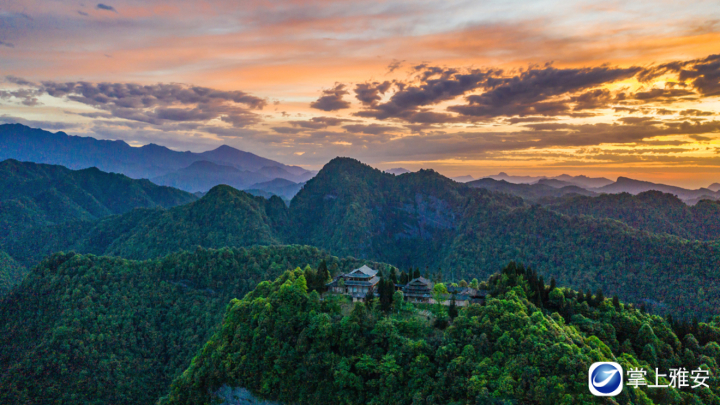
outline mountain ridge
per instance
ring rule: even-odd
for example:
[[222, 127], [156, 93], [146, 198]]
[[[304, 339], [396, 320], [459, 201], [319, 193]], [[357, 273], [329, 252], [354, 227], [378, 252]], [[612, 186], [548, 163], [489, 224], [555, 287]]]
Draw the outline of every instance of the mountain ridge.
[[1, 124], [0, 129], [0, 160], [8, 159], [25, 160], [41, 163], [62, 165], [74, 170], [92, 167], [96, 167], [106, 172], [122, 173], [135, 179], [160, 177], [190, 166], [194, 161], [209, 160], [217, 164], [233, 166], [241, 170], [256, 171], [266, 168], [279, 168], [291, 175], [290, 180], [305, 179], [314, 173], [296, 166], [291, 166], [225, 145], [212, 150], [200, 153], [174, 151], [164, 146], [151, 144], [140, 147], [133, 147], [123, 141], [113, 141], [69, 135], [62, 131], [54, 133], [18, 124]]

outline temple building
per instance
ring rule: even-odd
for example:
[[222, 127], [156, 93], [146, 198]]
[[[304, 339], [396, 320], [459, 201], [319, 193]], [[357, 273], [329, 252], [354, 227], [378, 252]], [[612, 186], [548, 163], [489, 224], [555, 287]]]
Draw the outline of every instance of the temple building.
[[[434, 282], [422, 277], [411, 280], [405, 285], [395, 284], [395, 291], [402, 291], [406, 301], [414, 303], [421, 303], [434, 304], [438, 302], [434, 298], [440, 298], [443, 305], [450, 305], [454, 295], [457, 306], [466, 306], [472, 303], [479, 304], [484, 304], [487, 291], [464, 287], [446, 287], [449, 294], [433, 295]], [[380, 280], [378, 271], [365, 265], [349, 273], [337, 275], [327, 286], [330, 293], [350, 295], [354, 301], [364, 300], [368, 292], [373, 289], [377, 297], [377, 285]]]
[[378, 271], [364, 265], [363, 266], [349, 273], [336, 276], [333, 281], [327, 284], [329, 292], [340, 294], [346, 294], [352, 296], [353, 301], [363, 300], [370, 289], [375, 288], [380, 279], [377, 275]]
[[[432, 304], [437, 303], [436, 298], [433, 292], [434, 283], [423, 277], [419, 277], [408, 282], [403, 289], [404, 296], [407, 301], [415, 303], [425, 303]], [[457, 306], [466, 306], [470, 304], [484, 304], [487, 292], [484, 290], [480, 290], [467, 287], [457, 287], [447, 286], [448, 294], [441, 294], [439, 298], [441, 298], [441, 304], [449, 306], [454, 295]]]

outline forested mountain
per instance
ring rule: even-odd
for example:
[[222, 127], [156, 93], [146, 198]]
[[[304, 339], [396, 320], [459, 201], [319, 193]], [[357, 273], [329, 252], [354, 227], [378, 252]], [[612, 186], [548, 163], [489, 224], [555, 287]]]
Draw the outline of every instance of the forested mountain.
[[[679, 311], [705, 316], [720, 313], [720, 244], [699, 242], [635, 229], [616, 220], [564, 215], [540, 206], [530, 206], [521, 198], [468, 187], [427, 170], [396, 176], [379, 171], [352, 159], [339, 158], [333, 160], [294, 197], [289, 208], [277, 196], [268, 200], [223, 186], [216, 187], [197, 202], [167, 210], [138, 210], [92, 223], [83, 221], [29, 230], [3, 248], [22, 265], [30, 266], [46, 255], [58, 251], [74, 250], [81, 253], [107, 254], [139, 259], [152, 258], [196, 246], [213, 247], [276, 244], [300, 244], [320, 247], [338, 255], [378, 260], [404, 268], [420, 267], [448, 278], [485, 277], [508, 261], [515, 260], [531, 264], [547, 277], [553, 276], [561, 283], [578, 288], [601, 288], [631, 302], [642, 302], [660, 312]], [[715, 232], [708, 228], [701, 232]]]
[[20, 283], [26, 272], [25, 268], [17, 262], [5, 252], [0, 251], [0, 297], [2, 297], [14, 286]]
[[574, 185], [558, 184], [562, 182], [554, 180], [544, 181], [533, 184], [516, 184], [508, 182], [504, 180], [496, 180], [489, 178], [485, 178], [465, 183], [472, 188], [478, 188], [515, 195], [521, 197], [530, 202], [539, 202], [544, 199], [561, 197], [571, 195], [594, 196], [598, 194]]
[[720, 199], [720, 192], [715, 192], [709, 189], [703, 188], [695, 190], [691, 190], [679, 187], [636, 180], [624, 177], [619, 177], [615, 183], [592, 190], [601, 193], [621, 193], [638, 194], [644, 192], [653, 190], [676, 195], [683, 201], [693, 204], [703, 199], [710, 199], [715, 200]]
[[139, 262], [116, 258], [69, 254], [57, 254], [49, 258], [31, 272], [19, 286], [0, 302], [0, 404], [60, 403], [65, 404], [152, 404], [168, 390], [169, 383], [187, 367], [192, 357], [219, 326], [224, 310], [231, 299], [243, 296], [264, 280], [273, 279], [286, 270], [309, 265], [316, 269], [324, 259], [330, 272], [348, 271], [366, 264], [382, 269], [377, 263], [351, 259], [339, 259], [312, 247], [286, 246], [245, 249], [198, 250], [173, 254], [162, 259]]
[[278, 196], [268, 199], [253, 196], [243, 191], [236, 190], [228, 186], [217, 186], [196, 202], [166, 210], [158, 209], [138, 209], [123, 215], [109, 217], [96, 222], [78, 221], [55, 226], [34, 228], [7, 244], [7, 251], [18, 260], [29, 265], [37, 262], [45, 256], [58, 251], [74, 251], [99, 255], [111, 255], [134, 259], [145, 259], [161, 257], [169, 253], [198, 246], [213, 248], [277, 244], [281, 242], [275, 235], [286, 222], [286, 205]]
[[558, 200], [546, 206], [555, 211], [568, 215], [586, 215], [602, 218], [611, 218], [621, 221], [634, 228], [656, 233], [666, 233], [693, 240], [720, 240], [720, 201], [704, 200], [690, 207], [674, 195], [655, 191], [647, 191], [634, 196], [627, 193], [613, 194], [604, 194], [596, 197], [574, 196]]
[[[576, 404], [588, 403], [625, 404], [707, 404], [720, 402], [719, 368], [720, 358], [720, 327], [717, 323], [681, 324], [644, 313], [618, 300], [543, 284], [534, 271], [512, 263], [486, 283], [492, 296], [484, 306], [472, 305], [459, 311], [456, 317], [444, 306], [431, 306], [432, 317], [417, 312], [413, 305], [402, 301], [402, 294], [397, 292], [387, 313], [376, 303], [345, 304], [336, 296], [321, 301], [317, 293], [308, 288], [302, 271], [287, 272], [273, 282], [260, 283], [253, 292], [228, 304], [223, 324], [192, 361], [190, 367], [173, 382], [169, 394], [160, 401], [160, 405], [210, 404], [223, 402], [219, 394], [238, 388], [247, 388], [264, 398], [295, 404]], [[690, 388], [626, 387], [616, 398], [600, 399], [587, 392], [588, 368], [597, 361], [618, 361], [625, 369], [644, 368], [648, 384], [655, 384], [656, 366], [660, 384], [669, 384], [669, 368], [686, 367]], [[702, 388], [691, 376], [700, 367], [710, 375]]]
[[93, 220], [111, 215], [124, 213], [136, 208], [151, 208], [158, 207], [167, 208], [191, 202], [197, 199], [194, 195], [180, 190], [156, 185], [147, 180], [135, 180], [120, 174], [106, 173], [94, 168], [74, 171], [61, 166], [24, 162], [8, 159], [0, 163], [0, 244], [11, 238], [17, 237], [20, 231], [36, 226], [43, 226], [78, 220]]
[[[200, 153], [174, 151], [163, 146], [151, 144], [140, 147], [133, 147], [122, 141], [99, 140], [89, 137], [70, 136], [62, 132], [54, 133], [17, 124], [2, 124], [0, 128], [0, 160], [11, 159], [61, 165], [71, 169], [81, 169], [95, 167], [107, 172], [121, 173], [133, 178], [154, 178], [186, 168], [195, 162], [206, 161], [221, 165], [231, 166], [241, 170], [256, 172], [266, 180], [283, 177], [282, 173], [288, 173], [291, 181], [304, 181], [311, 177], [314, 173], [296, 166], [290, 166], [224, 145], [214, 150]], [[223, 182], [218, 181], [204, 191]], [[251, 184], [262, 180], [254, 180]]]
[[326, 248], [336, 254], [375, 259], [405, 268], [412, 266], [427, 266], [433, 272], [441, 271], [445, 277], [485, 277], [508, 261], [515, 260], [531, 264], [547, 277], [555, 277], [560, 283], [578, 288], [602, 288], [609, 293], [616, 293], [631, 302], [643, 302], [662, 312], [679, 310], [685, 313], [717, 314], [720, 301], [720, 244], [692, 242], [675, 237], [652, 234], [637, 230], [613, 220], [566, 216], [539, 206], [528, 206], [521, 198], [470, 188], [427, 170], [399, 176], [384, 173], [351, 159], [338, 158], [327, 164], [294, 198], [289, 209], [294, 235], [293, 242]]

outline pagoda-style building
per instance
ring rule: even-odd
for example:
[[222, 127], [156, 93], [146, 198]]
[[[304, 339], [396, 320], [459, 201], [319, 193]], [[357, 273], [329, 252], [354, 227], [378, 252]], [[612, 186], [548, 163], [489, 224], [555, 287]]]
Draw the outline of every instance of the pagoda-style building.
[[380, 279], [377, 275], [378, 271], [364, 265], [363, 266], [349, 273], [336, 276], [333, 281], [327, 284], [328, 291], [333, 293], [350, 295], [354, 301], [363, 300], [370, 290], [375, 288]]

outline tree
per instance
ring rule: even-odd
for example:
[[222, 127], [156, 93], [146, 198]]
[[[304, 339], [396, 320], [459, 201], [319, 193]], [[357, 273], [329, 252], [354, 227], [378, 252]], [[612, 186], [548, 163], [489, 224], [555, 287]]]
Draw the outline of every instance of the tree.
[[393, 284], [397, 284], [398, 282], [396, 274], [397, 269], [393, 267], [393, 268], [390, 269], [390, 281], [394, 282], [393, 283]]
[[458, 315], [458, 311], [456, 303], [456, 299], [455, 294], [454, 295], [453, 293], [448, 311], [449, 318], [450, 316], [451, 320], [454, 320]]
[[479, 288], [479, 283], [477, 279], [478, 278], [473, 278], [470, 284], [470, 288], [477, 289]]
[[392, 281], [385, 279], [383, 276], [378, 283], [378, 288], [380, 303], [381, 310], [387, 313], [391, 310], [392, 304], [392, 298], [394, 291], [394, 285]]
[[412, 279], [416, 279], [420, 277], [421, 276], [420, 273], [419, 267], [416, 267], [414, 272], [413, 275]]
[[459, 287], [465, 288], [468, 287], [468, 284], [464, 279], [462, 280], [458, 283]]
[[371, 286], [365, 296], [364, 300], [367, 305], [371, 305], [372, 301], [375, 299], [374, 288], [375, 287]]
[[325, 259], [323, 259], [320, 264], [317, 271], [317, 276], [319, 287], [319, 292], [325, 292], [327, 289], [326, 284], [331, 281], [331, 276], [327, 266], [327, 263]]
[[601, 305], [604, 301], [605, 298], [604, 297], [603, 292], [601, 288], [598, 288], [596, 292], [595, 301], [596, 301], [596, 305]]

